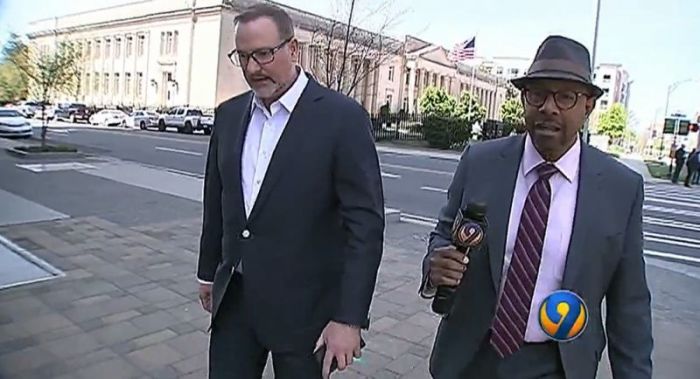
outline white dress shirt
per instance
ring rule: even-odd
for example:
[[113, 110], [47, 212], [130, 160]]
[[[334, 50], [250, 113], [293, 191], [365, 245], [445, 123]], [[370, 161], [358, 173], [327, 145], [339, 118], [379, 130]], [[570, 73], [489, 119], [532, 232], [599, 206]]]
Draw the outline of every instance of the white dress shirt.
[[[560, 289], [572, 232], [578, 189], [580, 153], [582, 149], [578, 138], [574, 145], [554, 164], [559, 171], [549, 179], [551, 190], [551, 199], [540, 264], [524, 338], [526, 342], [542, 342], [550, 340], [541, 329], [538, 319], [538, 310], [544, 298], [552, 292]], [[501, 293], [505, 282], [506, 276], [512, 257], [523, 208], [530, 189], [538, 178], [536, 167], [544, 160], [535, 148], [528, 133], [526, 139], [523, 154], [517, 176], [515, 190], [512, 202], [505, 249], [504, 263], [501, 281]]]
[[[241, 183], [245, 206], [246, 218], [248, 218], [256, 200], [263, 182], [273, 154], [292, 113], [302, 94], [308, 82], [308, 78], [303, 70], [299, 70], [298, 77], [289, 89], [276, 101], [271, 104], [268, 110], [258, 97], [254, 96], [251, 107], [251, 117], [245, 137], [241, 159]], [[235, 267], [237, 272], [242, 272], [242, 262]], [[210, 284], [210, 282], [199, 280], [201, 284]]]
[[293, 85], [278, 100], [271, 104], [269, 110], [265, 107], [260, 99], [254, 97], [251, 108], [252, 114], [245, 138], [241, 160], [241, 182], [245, 205], [246, 217], [249, 217], [261, 187], [276, 146], [299, 99], [309, 80], [303, 71], [299, 69], [299, 74]]

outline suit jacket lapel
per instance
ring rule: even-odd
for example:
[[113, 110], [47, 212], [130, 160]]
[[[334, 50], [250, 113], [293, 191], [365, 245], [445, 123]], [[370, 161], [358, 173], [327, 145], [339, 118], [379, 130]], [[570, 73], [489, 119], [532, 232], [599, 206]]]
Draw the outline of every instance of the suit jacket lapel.
[[489, 260], [494, 287], [498, 293], [502, 274], [506, 239], [509, 221], [510, 211], [525, 140], [524, 135], [513, 139], [509, 147], [502, 150], [499, 155], [486, 169], [496, 174], [489, 186], [492, 190], [489, 197], [487, 213], [488, 223], [487, 236], [489, 251]]
[[562, 287], [571, 289], [577, 278], [580, 269], [586, 256], [586, 250], [589, 228], [595, 221], [596, 216], [595, 209], [591, 204], [595, 204], [600, 195], [602, 180], [601, 164], [597, 162], [595, 155], [590, 152], [591, 147], [582, 143], [580, 163], [578, 191], [572, 233], [568, 251], [562, 285]]
[[311, 111], [313, 103], [322, 97], [318, 84], [309, 76], [309, 80], [287, 123], [274, 151], [257, 198], [250, 215], [249, 221], [252, 221], [259, 213], [265, 202], [269, 197], [276, 182], [284, 171], [292, 162], [295, 155], [300, 149], [306, 138], [311, 138], [304, 133], [304, 124], [313, 120], [313, 115]]
[[[241, 207], [240, 209], [245, 209], [245, 204], [242, 185], [242, 169], [241, 165], [242, 161], [242, 155], [245, 138], [251, 118], [251, 110], [253, 97], [253, 93], [251, 91], [246, 102], [246, 107], [238, 119], [239, 125], [234, 136], [235, 140], [234, 141], [233, 148], [234, 178], [238, 178], [238, 184], [236, 190], [236, 198], [239, 202]], [[241, 212], [242, 218], [245, 221], [245, 212]]]

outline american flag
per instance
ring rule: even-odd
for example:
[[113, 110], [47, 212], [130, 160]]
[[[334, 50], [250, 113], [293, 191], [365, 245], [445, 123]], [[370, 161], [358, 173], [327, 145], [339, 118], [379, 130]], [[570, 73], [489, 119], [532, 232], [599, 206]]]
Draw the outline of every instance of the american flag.
[[455, 45], [449, 55], [449, 59], [453, 61], [460, 61], [468, 59], [473, 59], [475, 56], [475, 36], [463, 42], [455, 44]]

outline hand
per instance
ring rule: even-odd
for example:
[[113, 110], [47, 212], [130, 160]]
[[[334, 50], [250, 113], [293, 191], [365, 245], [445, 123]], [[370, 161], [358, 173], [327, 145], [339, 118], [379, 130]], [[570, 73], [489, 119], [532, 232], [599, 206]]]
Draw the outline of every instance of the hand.
[[339, 371], [343, 370], [352, 363], [355, 357], [359, 358], [361, 354], [360, 347], [360, 328], [347, 325], [332, 321], [330, 321], [321, 334], [317, 343], [314, 351], [318, 350], [321, 346], [326, 345], [326, 353], [323, 362], [322, 373], [323, 379], [328, 379], [330, 374], [330, 370], [333, 359], [337, 361], [337, 366]]
[[199, 298], [203, 309], [211, 314], [212, 308], [212, 284], [205, 284], [199, 283]]
[[453, 246], [438, 248], [433, 251], [429, 259], [429, 275], [430, 283], [434, 286], [448, 286], [452, 287], [457, 286], [460, 282], [466, 269], [469, 260], [467, 256], [459, 251]]

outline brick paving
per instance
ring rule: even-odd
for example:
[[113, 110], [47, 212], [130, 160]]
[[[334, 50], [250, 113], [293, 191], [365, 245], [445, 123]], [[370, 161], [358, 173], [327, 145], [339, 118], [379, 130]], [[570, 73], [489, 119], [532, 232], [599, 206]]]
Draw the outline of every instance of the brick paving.
[[[66, 277], [0, 291], [0, 378], [206, 378], [208, 316], [198, 305], [194, 275], [200, 219], [196, 219], [127, 228], [94, 216], [2, 227], [0, 233], [66, 273]], [[426, 378], [428, 357], [437, 319], [429, 313], [426, 304], [416, 296], [416, 252], [387, 246], [377, 285], [377, 293], [372, 309], [372, 329], [365, 334], [368, 344], [361, 362], [349, 371], [333, 376], [339, 378]], [[272, 377], [268, 366], [265, 377]]]
[[[98, 217], [91, 216], [46, 222], [0, 227], [0, 234], [65, 272], [65, 277], [0, 291], [0, 379], [48, 378], [63, 379], [185, 378], [190, 379], [206, 379], [209, 316], [198, 305], [194, 276], [200, 218], [133, 227], [121, 226]], [[372, 327], [364, 334], [367, 344], [362, 360], [333, 378], [360, 379], [428, 379], [427, 366], [438, 318], [430, 313], [428, 304], [417, 296], [420, 260], [423, 253], [426, 229], [403, 224], [399, 226], [391, 224], [371, 311]], [[700, 336], [697, 326], [700, 304], [694, 296], [700, 291], [700, 277], [678, 273], [659, 263], [647, 266], [654, 299], [655, 365], [658, 378], [690, 378], [699, 370]], [[604, 357], [599, 378], [611, 378]], [[273, 378], [268, 364], [265, 379]]]

